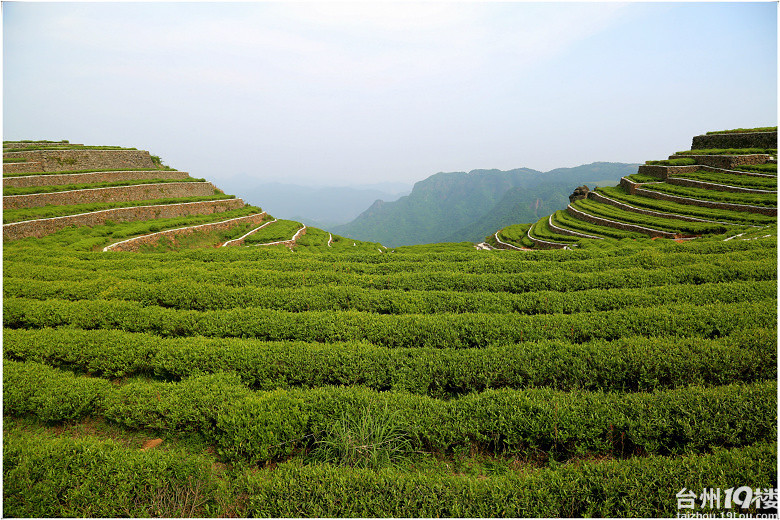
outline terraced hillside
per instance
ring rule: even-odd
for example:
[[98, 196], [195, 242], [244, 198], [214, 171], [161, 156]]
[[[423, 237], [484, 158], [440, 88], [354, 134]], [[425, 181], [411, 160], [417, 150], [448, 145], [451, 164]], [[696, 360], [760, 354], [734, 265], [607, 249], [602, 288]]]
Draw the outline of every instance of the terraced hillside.
[[777, 488], [777, 240], [762, 228], [747, 228], [738, 240], [713, 235], [691, 240], [583, 240], [576, 250], [484, 251], [465, 243], [387, 249], [270, 217], [253, 207], [244, 215], [221, 213], [219, 219], [250, 217], [237, 226], [192, 228], [194, 217], [102, 223], [4, 242], [3, 325], [3, 491], [6, 516], [477, 517], [677, 516], [681, 492], [747, 487], [727, 510], [696, 506], [696, 512], [759, 513], [765, 489]]
[[494, 239], [489, 239], [494, 245], [503, 237], [505, 242], [517, 247], [538, 248], [568, 248], [582, 246], [587, 241], [653, 238], [688, 239], [721, 234], [738, 237], [751, 230], [764, 229], [771, 234], [776, 235], [777, 209], [777, 129], [761, 129], [715, 132], [693, 138], [692, 150], [678, 152], [665, 160], [649, 161], [638, 169], [638, 173], [622, 178], [620, 186], [598, 188], [584, 196], [573, 197], [568, 207], [543, 218], [530, 226], [511, 226], [498, 232]]
[[[69, 236], [71, 247], [109, 251], [160, 251], [202, 247], [284, 245], [292, 248], [308, 230], [309, 238], [301, 241], [304, 246], [325, 248], [358, 247], [358, 242], [331, 235], [290, 221], [277, 221], [258, 208], [244, 204], [242, 200], [226, 194], [204, 179], [193, 179], [186, 173], [164, 166], [159, 158], [144, 151], [107, 146], [89, 146], [47, 141], [5, 141], [4, 145], [3, 206], [3, 237], [5, 241], [49, 236], [63, 230], [59, 237]], [[379, 244], [360, 243], [361, 248], [379, 249]], [[133, 226], [116, 226], [133, 221]]]

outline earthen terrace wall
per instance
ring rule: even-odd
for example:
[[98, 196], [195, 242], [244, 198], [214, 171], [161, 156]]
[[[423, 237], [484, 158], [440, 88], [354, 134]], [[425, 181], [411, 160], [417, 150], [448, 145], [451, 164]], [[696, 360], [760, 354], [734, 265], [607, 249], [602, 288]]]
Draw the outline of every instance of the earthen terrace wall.
[[751, 132], [749, 133], [729, 133], [721, 134], [701, 135], [693, 137], [692, 142], [692, 149], [709, 149], [718, 148], [722, 149], [733, 148], [777, 148], [777, 132]]
[[3, 178], [3, 187], [20, 187], [45, 186], [107, 182], [114, 182], [134, 180], [148, 180], [155, 179], [180, 180], [189, 178], [189, 174], [184, 172], [165, 170], [154, 170], [152, 171], [118, 171], [71, 174], [58, 174], [34, 175]]
[[76, 227], [102, 225], [108, 221], [119, 222], [125, 222], [149, 220], [218, 213], [240, 208], [244, 206], [243, 200], [237, 198], [224, 200], [195, 202], [110, 209], [82, 214], [65, 216], [11, 223], [3, 225], [3, 240], [13, 240], [30, 237], [41, 237], [52, 234], [71, 225]]
[[135, 150], [108, 150], [76, 149], [74, 150], [35, 150], [3, 153], [3, 158], [22, 158], [42, 163], [42, 171], [60, 171], [94, 169], [109, 170], [138, 169], [155, 169], [149, 151]]
[[87, 189], [38, 194], [7, 196], [3, 197], [3, 209], [13, 209], [37, 207], [48, 205], [62, 205], [85, 204], [103, 202], [125, 202], [130, 201], [203, 196], [210, 196], [215, 194], [216, 190], [215, 186], [208, 182], [175, 182], [171, 183], [149, 184], [115, 187]]

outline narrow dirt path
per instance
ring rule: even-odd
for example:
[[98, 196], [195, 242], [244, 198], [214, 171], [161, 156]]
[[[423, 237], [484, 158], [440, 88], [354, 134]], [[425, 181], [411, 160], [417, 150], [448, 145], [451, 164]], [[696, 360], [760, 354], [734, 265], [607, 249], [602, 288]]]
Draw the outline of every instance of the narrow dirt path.
[[260, 246], [267, 246], [283, 244], [287, 245], [288, 247], [292, 247], [301, 234], [305, 233], [306, 227], [304, 224], [293, 236], [291, 239], [267, 243], [255, 244], [255, 247]]
[[150, 240], [155, 237], [159, 237], [167, 235], [175, 236], [177, 234], [186, 233], [190, 233], [201, 228], [219, 227], [232, 222], [243, 220], [248, 220], [259, 217], [263, 217], [265, 213], [261, 213], [220, 221], [197, 225], [182, 227], [148, 234], [130, 238], [110, 245], [103, 248], [103, 252], [107, 252], [124, 245], [135, 243], [142, 244]]
[[219, 247], [224, 247], [234, 242], [238, 242], [240, 245], [246, 237], [272, 223], [277, 222], [278, 219], [274, 218], [274, 220], [264, 223], [258, 227], [250, 231], [244, 235], [242, 237], [225, 242]]

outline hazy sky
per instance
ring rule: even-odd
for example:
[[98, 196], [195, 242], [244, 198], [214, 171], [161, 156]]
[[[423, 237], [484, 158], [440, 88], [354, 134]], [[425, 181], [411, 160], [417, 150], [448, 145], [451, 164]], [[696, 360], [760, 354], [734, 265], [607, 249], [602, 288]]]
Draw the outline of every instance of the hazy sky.
[[325, 3], [49, 3], [3, 2], [3, 139], [64, 139], [85, 144], [118, 145], [147, 149], [173, 167], [213, 181], [235, 194], [243, 184], [273, 181], [325, 185], [418, 181], [439, 171], [527, 167], [544, 170], [599, 161], [644, 162], [690, 147], [691, 137], [709, 130], [777, 124], [777, 3]]

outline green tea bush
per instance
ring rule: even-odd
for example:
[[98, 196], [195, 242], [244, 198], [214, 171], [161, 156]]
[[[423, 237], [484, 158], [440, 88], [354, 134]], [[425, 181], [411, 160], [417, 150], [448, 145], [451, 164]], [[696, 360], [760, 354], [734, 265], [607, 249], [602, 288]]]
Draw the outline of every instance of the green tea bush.
[[669, 232], [692, 234], [715, 234], [724, 233], [728, 229], [725, 225], [711, 222], [695, 222], [680, 220], [670, 216], [669, 218], [653, 216], [625, 210], [611, 205], [593, 200], [580, 200], [573, 203], [574, 207], [591, 215], [620, 222], [638, 225]]
[[687, 150], [675, 152], [675, 155], [741, 155], [760, 154], [777, 155], [777, 149], [761, 148], [751, 148], [733, 149], [703, 149]]
[[720, 337], [745, 327], [772, 327], [776, 319], [776, 299], [734, 303], [717, 303], [705, 305], [671, 304], [664, 307], [634, 308], [567, 315], [496, 315], [492, 314], [380, 315], [352, 311], [291, 313], [282, 311], [247, 309], [235, 309], [227, 311], [179, 311], [154, 307], [143, 307], [133, 302], [103, 301], [91, 302], [37, 301], [6, 297], [3, 302], [5, 326], [11, 328], [35, 328], [67, 326], [85, 329], [116, 329], [131, 332], [147, 332], [166, 337], [192, 336], [254, 338], [269, 341], [292, 340], [327, 342], [361, 340], [388, 347], [469, 348], [550, 339], [557, 339], [580, 343], [599, 339], [610, 340], [632, 335], [657, 336]]
[[777, 207], [777, 194], [761, 194], [747, 193], [725, 192], [701, 188], [681, 186], [664, 183], [653, 184], [642, 186], [642, 189], [652, 190], [679, 196], [710, 201], [761, 206]]
[[115, 441], [90, 438], [52, 438], [33, 434], [19, 435], [4, 435], [3, 450], [3, 504], [5, 516], [13, 517], [209, 517], [207, 504], [213, 504], [220, 487], [208, 460], [202, 457], [175, 451], [143, 451], [124, 449]]
[[49, 205], [40, 207], [3, 210], [3, 223], [7, 223], [38, 219], [49, 218], [120, 208], [156, 205], [177, 204], [192, 202], [198, 202], [233, 199], [235, 195], [214, 195], [205, 197], [190, 197], [157, 199], [151, 200], [88, 204], [82, 204], [62, 206], [55, 206]]
[[675, 158], [677, 159], [659, 160], [650, 160], [645, 162], [645, 164], [650, 165], [680, 166], [691, 165], [696, 164], [696, 160], [692, 158]]
[[111, 383], [103, 379], [78, 377], [71, 373], [65, 372], [34, 362], [22, 363], [5, 360], [3, 364], [3, 413], [11, 415], [33, 414], [41, 420], [51, 423], [73, 420], [92, 415], [101, 410], [105, 396], [109, 394]]
[[[408, 439], [410, 448], [441, 453], [473, 448], [493, 453], [512, 453], [527, 457], [542, 453], [554, 461], [594, 454], [609, 454], [623, 457], [650, 453], [673, 454], [689, 451], [704, 452], [719, 446], [737, 447], [776, 438], [777, 404], [777, 381], [703, 388], [694, 386], [647, 393], [560, 392], [551, 389], [489, 390], [446, 402], [403, 392], [378, 392], [358, 387], [328, 387], [251, 393], [233, 376], [219, 374], [191, 378], [178, 383], [134, 381], [115, 388], [105, 381], [54, 374], [51, 368], [29, 362], [16, 370], [16, 362], [11, 377], [4, 380], [4, 387], [19, 386], [20, 373], [31, 372], [36, 387], [24, 393], [8, 394], [12, 413], [33, 412], [42, 420], [55, 422], [96, 413], [127, 427], [180, 432], [198, 431], [213, 441], [220, 455], [233, 462], [262, 462], [287, 457], [296, 450], [332, 438], [334, 418], [360, 418], [367, 409], [388, 411], [397, 427], [390, 433], [398, 439]], [[378, 438], [377, 428], [387, 427], [387, 420], [364, 426], [368, 437]], [[78, 390], [63, 393], [66, 382]], [[63, 407], [76, 412], [61, 413]]]
[[777, 178], [769, 178], [726, 173], [701, 171], [679, 174], [674, 175], [674, 178], [681, 178], [732, 186], [768, 190], [777, 190]]
[[103, 414], [105, 418], [132, 428], [148, 428], [162, 430], [185, 432], [200, 432], [207, 435], [214, 432], [218, 418], [236, 402], [240, 402], [249, 396], [250, 392], [240, 381], [237, 375], [218, 373], [188, 378], [176, 384], [139, 380], [131, 381], [110, 392], [105, 399]]
[[599, 192], [612, 199], [637, 207], [663, 212], [713, 220], [731, 222], [735, 224], [754, 225], [764, 225], [776, 222], [776, 217], [754, 213], [708, 208], [655, 199], [639, 195], [629, 195], [620, 187], [612, 188], [598, 188]]
[[712, 131], [706, 132], [706, 135], [718, 134], [737, 133], [765, 132], [777, 132], [778, 126], [772, 127], [760, 127], [747, 129], [743, 128], [734, 129], [718, 131]]
[[467, 476], [441, 470], [415, 471], [388, 467], [378, 470], [318, 464], [304, 464], [299, 461], [286, 462], [269, 469], [252, 469], [219, 475], [205, 457], [173, 451], [139, 451], [122, 448], [118, 443], [90, 438], [54, 438], [40, 434], [5, 436], [3, 453], [4, 511], [10, 517], [228, 517], [658, 517], [675, 516], [679, 510], [676, 495], [681, 489], [732, 488], [736, 482], [754, 488], [773, 487], [776, 478], [777, 444], [763, 443], [729, 450], [719, 449], [710, 454], [674, 457], [652, 456], [622, 460], [581, 460], [555, 467], [539, 469], [528, 467], [499, 476]]
[[773, 487], [776, 469], [776, 445], [770, 443], [732, 450], [719, 450], [710, 455], [671, 457], [652, 456], [628, 460], [591, 460], [569, 464], [552, 469], [518, 471], [505, 476], [486, 478], [404, 472], [392, 469], [377, 471], [329, 466], [313, 466], [290, 463], [279, 465], [272, 474], [258, 473], [248, 479], [250, 503], [246, 516], [269, 517], [518, 517], [673, 517], [679, 512], [676, 495], [681, 489], [728, 488], [739, 482], [752, 487]]
[[741, 171], [756, 172], [766, 174], [777, 174], [777, 163], [765, 163], [767, 164], [747, 165], [743, 165], [735, 166], [734, 169]]
[[4, 356], [8, 359], [31, 361], [113, 377], [150, 374], [173, 381], [206, 374], [230, 372], [239, 376], [244, 384], [256, 390], [337, 385], [357, 385], [379, 390], [405, 391], [440, 398], [447, 398], [487, 389], [545, 387], [562, 390], [647, 391], [684, 386], [691, 384], [712, 385], [777, 379], [776, 328], [740, 330], [719, 339], [687, 338], [625, 337], [611, 341], [596, 341], [580, 344], [554, 340], [472, 349], [401, 348], [393, 349], [359, 342], [325, 344], [301, 342], [266, 342], [248, 339], [162, 338], [150, 334], [105, 330], [86, 331], [74, 329], [4, 330]]
[[100, 188], [132, 186], [139, 185], [190, 182], [205, 182], [205, 179], [187, 178], [185, 179], [141, 179], [124, 181], [106, 182], [79, 184], [55, 185], [34, 186], [26, 187], [15, 187], [3, 188], [3, 196], [34, 194], [43, 193], [51, 193], [65, 191], [92, 189]]
[[308, 405], [303, 399], [293, 396], [282, 390], [278, 390], [256, 395], [237, 401], [231, 402], [229, 410], [216, 416], [214, 439], [217, 444], [219, 454], [232, 461], [246, 461], [253, 463], [287, 457], [303, 445], [307, 436], [305, 432], [308, 416]]

